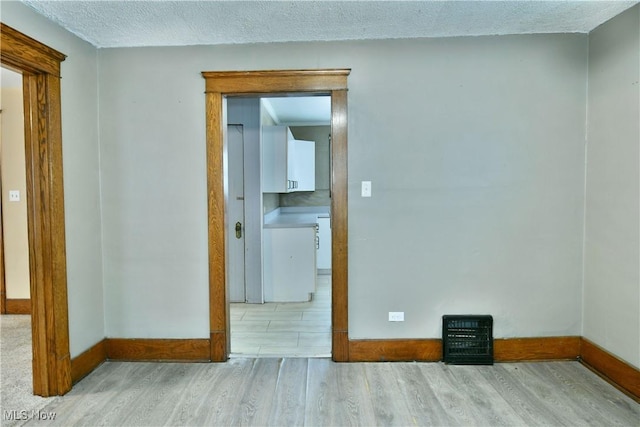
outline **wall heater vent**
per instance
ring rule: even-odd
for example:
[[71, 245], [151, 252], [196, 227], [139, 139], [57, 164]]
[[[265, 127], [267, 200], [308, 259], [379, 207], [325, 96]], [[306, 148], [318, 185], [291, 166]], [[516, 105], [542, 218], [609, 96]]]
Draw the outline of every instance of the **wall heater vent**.
[[443, 346], [443, 362], [453, 364], [479, 364], [489, 365], [493, 364], [493, 318], [489, 315], [444, 315], [442, 336]]

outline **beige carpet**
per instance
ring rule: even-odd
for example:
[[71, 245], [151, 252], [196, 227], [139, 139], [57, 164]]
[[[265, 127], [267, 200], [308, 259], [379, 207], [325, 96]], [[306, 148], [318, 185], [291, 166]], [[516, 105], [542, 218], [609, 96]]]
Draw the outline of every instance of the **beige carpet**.
[[34, 412], [40, 410], [46, 405], [53, 402], [56, 398], [44, 398], [33, 395], [32, 378], [31, 319], [29, 315], [0, 315], [0, 426], [16, 426], [24, 423], [24, 418], [31, 419]]

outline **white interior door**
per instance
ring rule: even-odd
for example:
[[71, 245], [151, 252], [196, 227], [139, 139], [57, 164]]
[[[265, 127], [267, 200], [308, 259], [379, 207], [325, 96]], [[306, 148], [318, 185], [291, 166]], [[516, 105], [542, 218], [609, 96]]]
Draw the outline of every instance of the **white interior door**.
[[228, 125], [227, 130], [227, 144], [229, 188], [227, 233], [228, 239], [228, 267], [229, 297], [231, 302], [246, 302], [245, 277], [245, 229], [244, 206], [244, 138], [242, 125]]

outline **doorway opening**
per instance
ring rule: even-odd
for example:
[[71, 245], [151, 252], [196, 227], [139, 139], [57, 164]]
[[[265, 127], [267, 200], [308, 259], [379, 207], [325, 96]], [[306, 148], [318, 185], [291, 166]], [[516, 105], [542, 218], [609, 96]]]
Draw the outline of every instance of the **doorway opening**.
[[230, 311], [226, 238], [227, 233], [229, 192], [225, 180], [226, 153], [225, 148], [227, 128], [226, 113], [226, 100], [233, 97], [301, 93], [312, 95], [321, 94], [331, 96], [331, 124], [332, 146], [330, 161], [331, 173], [331, 258], [332, 262], [331, 289], [331, 352], [333, 361], [348, 361], [347, 270], [347, 77], [351, 70], [330, 70], [259, 71], [251, 72], [202, 72], [206, 82], [207, 161], [208, 181], [210, 325], [211, 359], [215, 361], [226, 361], [230, 353]]
[[25, 153], [28, 233], [30, 284], [33, 385], [33, 393], [45, 397], [64, 394], [71, 389], [71, 363], [69, 349], [68, 309], [67, 302], [65, 232], [62, 155], [60, 64], [65, 58], [63, 54], [46, 46], [10, 27], [0, 23], [0, 35], [1, 39], [0, 62], [3, 67], [22, 74], [23, 81]]
[[230, 303], [231, 356], [250, 357], [331, 357], [331, 303], [330, 164], [331, 96], [327, 95], [292, 94], [286, 96], [265, 94], [253, 97], [227, 97], [226, 101], [227, 215], [228, 290]]
[[38, 399], [31, 396], [33, 375], [32, 360], [31, 314], [29, 263], [29, 245], [27, 223], [26, 179], [24, 136], [23, 87], [22, 74], [2, 67], [0, 82], [1, 99], [0, 112], [0, 302], [1, 344], [2, 354], [0, 371], [2, 376], [0, 382], [13, 385], [12, 393], [3, 396], [4, 407], [11, 407], [19, 402], [24, 402], [25, 410]]
[[29, 266], [29, 248], [27, 218], [25, 157], [24, 140], [23, 83], [21, 74], [2, 67], [0, 71], [2, 75], [0, 88], [2, 92], [0, 111], [0, 194], [0, 309], [1, 314], [15, 314], [26, 315], [31, 314]]

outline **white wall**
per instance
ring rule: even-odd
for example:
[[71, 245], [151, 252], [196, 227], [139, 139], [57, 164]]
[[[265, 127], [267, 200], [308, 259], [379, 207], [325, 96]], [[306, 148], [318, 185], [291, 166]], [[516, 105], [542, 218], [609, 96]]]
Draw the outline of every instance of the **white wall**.
[[[4, 275], [7, 299], [30, 299], [30, 282], [26, 187], [25, 147], [24, 140], [24, 120], [21, 76], [16, 73], [16, 85], [7, 85], [4, 81], [0, 82], [0, 107], [2, 111], [0, 115], [1, 126], [0, 137], [0, 166], [2, 190], [1, 201], [2, 205], [3, 251], [5, 266]], [[20, 192], [20, 201], [9, 201], [9, 193], [12, 189]], [[11, 71], [3, 70], [3, 77]]]
[[[206, 191], [204, 70], [353, 68], [349, 80], [349, 323], [351, 338], [440, 337], [441, 316], [446, 313], [492, 313], [497, 337], [579, 335], [581, 331], [582, 254], [587, 41], [586, 35], [542, 35], [358, 42], [266, 44], [241, 46], [106, 49], [100, 50], [100, 100], [106, 316], [107, 336], [122, 337], [208, 337], [207, 226]], [[359, 198], [360, 180], [372, 180], [373, 198]], [[406, 322], [389, 324], [387, 311], [405, 311]]]
[[583, 335], [636, 367], [640, 367], [640, 208], [640, 14], [640, 6], [636, 6], [594, 30], [589, 39], [588, 152], [587, 156], [584, 303], [584, 322]]
[[20, 2], [2, 1], [2, 22], [67, 55], [61, 69], [62, 119], [66, 234], [70, 341], [71, 357], [76, 356], [104, 337], [104, 314], [102, 280], [102, 266], [100, 196], [100, 178], [97, 89], [97, 49], [37, 14]]

